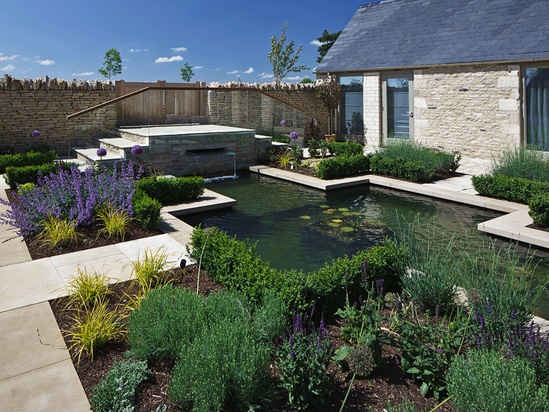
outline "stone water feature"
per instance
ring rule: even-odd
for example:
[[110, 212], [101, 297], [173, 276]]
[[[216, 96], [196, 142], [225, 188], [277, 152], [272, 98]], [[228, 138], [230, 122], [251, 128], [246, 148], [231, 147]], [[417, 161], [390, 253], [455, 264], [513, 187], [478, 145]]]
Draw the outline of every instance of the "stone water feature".
[[131, 147], [138, 144], [144, 148], [143, 153], [138, 159], [149, 163], [158, 171], [167, 175], [183, 176], [188, 175], [201, 175], [207, 177], [234, 174], [237, 169], [241, 169], [256, 163], [258, 158], [264, 153], [271, 144], [271, 137], [257, 136], [254, 130], [232, 127], [213, 125], [193, 124], [195, 125], [175, 125], [128, 127], [117, 129], [120, 137], [114, 138], [99, 139], [100, 146], [107, 149], [107, 155], [100, 158], [96, 155], [97, 149], [76, 149], [79, 158], [87, 163], [101, 162], [112, 163], [118, 159], [126, 159], [137, 160], [131, 153]]

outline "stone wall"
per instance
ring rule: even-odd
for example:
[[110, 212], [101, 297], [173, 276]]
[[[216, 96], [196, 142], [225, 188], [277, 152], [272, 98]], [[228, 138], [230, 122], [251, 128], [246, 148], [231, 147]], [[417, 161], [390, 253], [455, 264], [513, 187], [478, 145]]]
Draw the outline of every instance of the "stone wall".
[[[116, 105], [109, 105], [86, 114], [67, 120], [66, 116], [115, 98], [114, 86], [109, 82], [68, 81], [55, 79], [18, 80], [7, 75], [0, 79], [0, 153], [11, 151], [20, 152], [46, 144], [62, 156], [72, 155], [73, 148], [99, 147], [97, 139], [107, 135], [116, 129], [117, 119]], [[303, 135], [305, 122], [311, 117], [319, 118], [324, 132], [327, 124], [327, 112], [323, 105], [315, 98], [315, 85], [283, 84], [280, 90], [275, 90], [272, 84], [247, 84], [210, 84], [219, 90], [208, 91], [208, 119], [209, 123], [255, 129], [258, 134], [272, 131], [274, 117], [276, 133], [288, 134], [293, 130]], [[267, 93], [304, 111], [304, 113], [259, 92], [253, 88], [258, 88]], [[31, 139], [31, 132], [36, 129], [40, 130], [42, 136], [38, 139]], [[235, 87], [249, 87], [250, 91], [226, 91]], [[279, 125], [283, 118], [287, 122], [285, 128]]]
[[436, 68], [414, 71], [414, 139], [430, 147], [438, 147], [446, 151], [458, 151], [467, 156], [489, 159], [501, 152], [503, 148], [515, 147], [521, 143], [521, 130], [520, 89], [521, 81], [519, 67], [506, 65], [463, 66]]
[[[113, 128], [116, 123], [116, 112], [114, 106], [107, 106], [92, 113], [69, 121], [65, 116], [114, 98], [114, 91], [110, 83], [98, 82], [68, 81], [53, 79], [17, 80], [7, 75], [0, 79], [0, 152], [15, 151], [19, 152], [45, 144], [54, 149], [61, 155], [67, 155], [73, 146], [93, 145], [93, 137]], [[31, 133], [37, 129], [42, 133], [39, 139], [31, 139]]]
[[380, 146], [382, 129], [380, 112], [381, 104], [380, 73], [376, 72], [374, 73], [365, 73], [363, 83], [363, 93], [364, 123], [365, 145], [367, 151], [376, 151]]
[[[326, 133], [328, 114], [326, 109], [316, 97], [314, 84], [283, 84], [280, 90], [276, 90], [273, 84], [247, 84], [233, 83], [234, 84], [217, 85], [218, 89], [208, 91], [208, 114], [210, 123], [215, 124], [255, 129], [258, 134], [271, 132], [274, 124], [275, 133], [288, 134], [293, 131], [303, 134], [306, 121], [312, 117], [319, 119], [323, 133]], [[250, 87], [250, 90], [228, 91], [232, 88], [245, 88]], [[281, 128], [280, 123], [282, 119], [286, 120], [286, 126]], [[288, 104], [277, 101], [269, 96], [273, 96]], [[258, 92], [255, 88], [264, 92], [265, 94]], [[291, 107], [296, 107], [302, 111]]]

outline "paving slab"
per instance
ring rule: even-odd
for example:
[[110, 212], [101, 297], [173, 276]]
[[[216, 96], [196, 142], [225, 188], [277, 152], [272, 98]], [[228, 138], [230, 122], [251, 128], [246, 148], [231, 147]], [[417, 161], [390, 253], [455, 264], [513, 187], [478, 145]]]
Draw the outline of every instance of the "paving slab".
[[57, 297], [62, 289], [64, 285], [54, 266], [49, 258], [46, 258], [28, 262], [0, 267], [0, 312], [41, 302]]
[[46, 366], [14, 377], [0, 382], [0, 395], [1, 403], [0, 410], [8, 412], [26, 412], [31, 411], [36, 412], [81, 411], [90, 411], [91, 408], [71, 360], [69, 359]]
[[2, 337], [2, 349], [0, 353], [0, 381], [14, 377], [70, 358], [65, 344], [52, 311], [48, 302], [40, 303], [6, 311], [0, 313], [0, 333]]

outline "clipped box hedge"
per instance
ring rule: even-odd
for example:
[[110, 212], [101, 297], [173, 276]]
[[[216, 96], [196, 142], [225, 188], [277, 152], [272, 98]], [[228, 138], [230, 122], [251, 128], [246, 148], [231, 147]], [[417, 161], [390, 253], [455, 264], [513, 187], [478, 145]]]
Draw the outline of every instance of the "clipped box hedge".
[[545, 194], [549, 193], [549, 182], [542, 182], [521, 178], [509, 177], [502, 175], [480, 175], [472, 177], [473, 188], [482, 196], [511, 201], [524, 204], [528, 204], [533, 196], [539, 194]]
[[150, 197], [143, 191], [138, 189], [135, 192], [132, 199], [133, 214], [138, 223], [143, 227], [150, 230], [156, 230], [160, 221], [160, 215], [162, 204], [157, 200]]
[[23, 166], [19, 167], [15, 166], [7, 166], [5, 173], [5, 178], [6, 182], [10, 187], [12, 189], [16, 189], [17, 185], [20, 185], [28, 183], [36, 184], [40, 175], [48, 175], [51, 173], [55, 173], [58, 169], [59, 165], [54, 163], [46, 163], [48, 164]]
[[433, 177], [435, 170], [428, 170], [420, 161], [409, 161], [402, 158], [385, 157], [382, 153], [376, 153], [371, 156], [370, 162], [371, 172], [375, 174], [394, 177], [409, 180], [413, 182], [425, 182], [430, 181]]
[[[317, 312], [331, 317], [345, 303], [347, 294], [352, 302], [360, 296], [365, 296], [365, 288], [369, 289], [376, 280], [384, 279], [388, 290], [396, 291], [399, 287], [400, 272], [399, 263], [408, 252], [407, 248], [389, 239], [380, 244], [349, 257], [341, 257], [319, 269], [310, 273], [294, 270], [276, 270], [258, 256], [253, 245], [239, 240], [214, 227], [206, 229], [196, 228], [193, 232], [190, 243], [186, 246], [192, 259], [200, 263], [210, 276], [229, 290], [237, 290], [245, 294], [251, 301], [258, 302], [266, 291], [273, 290], [291, 310], [309, 310], [314, 306]], [[365, 261], [369, 262], [367, 270], [364, 266]]]
[[350, 157], [359, 155], [363, 155], [364, 151], [364, 147], [360, 144], [355, 142], [331, 142], [326, 145], [328, 149], [333, 155], [337, 156]]
[[348, 157], [343, 156], [322, 160], [318, 165], [316, 172], [316, 176], [324, 180], [336, 179], [368, 173], [370, 169], [370, 157], [361, 154]]
[[41, 152], [33, 151], [25, 153], [11, 154], [0, 155], [0, 174], [6, 173], [6, 169], [11, 166], [14, 167], [35, 166], [51, 163], [58, 157], [54, 151], [39, 151]]
[[197, 198], [203, 194], [205, 183], [204, 178], [199, 176], [185, 177], [166, 177], [150, 176], [139, 180], [137, 183], [137, 189], [142, 191], [152, 198], [157, 200], [163, 205], [171, 205], [180, 203]]

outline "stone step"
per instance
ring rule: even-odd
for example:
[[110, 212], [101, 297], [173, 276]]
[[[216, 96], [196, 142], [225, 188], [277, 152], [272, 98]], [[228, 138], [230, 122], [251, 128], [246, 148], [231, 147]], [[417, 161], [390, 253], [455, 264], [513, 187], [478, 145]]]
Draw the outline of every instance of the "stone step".
[[[99, 139], [100, 147], [106, 148], [108, 152], [117, 153], [122, 157], [127, 158], [131, 158], [131, 148], [138, 144], [134, 141], [123, 138], [103, 138]], [[143, 149], [143, 154], [146, 155], [148, 154], [148, 145], [139, 144]]]
[[97, 155], [97, 148], [93, 148], [91, 149], [74, 149], [77, 155], [77, 159], [84, 162], [88, 165], [98, 164], [102, 164], [109, 168], [113, 168], [115, 162], [125, 159], [118, 154], [107, 151], [107, 153], [105, 156], [101, 157]]

